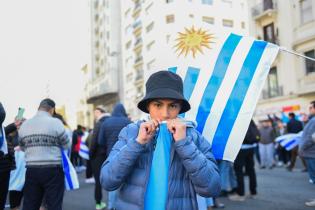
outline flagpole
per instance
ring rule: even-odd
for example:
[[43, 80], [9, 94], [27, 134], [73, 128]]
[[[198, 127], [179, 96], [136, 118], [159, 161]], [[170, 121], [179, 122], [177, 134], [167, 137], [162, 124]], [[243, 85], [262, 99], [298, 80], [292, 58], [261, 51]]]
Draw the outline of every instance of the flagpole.
[[292, 54], [302, 57], [306, 59], [307, 59], [311, 60], [315, 62], [315, 58], [314, 58], [307, 56], [304, 55], [296, 52], [294, 51], [289, 50], [284, 47], [281, 47], [279, 48], [281, 52], [282, 51]]

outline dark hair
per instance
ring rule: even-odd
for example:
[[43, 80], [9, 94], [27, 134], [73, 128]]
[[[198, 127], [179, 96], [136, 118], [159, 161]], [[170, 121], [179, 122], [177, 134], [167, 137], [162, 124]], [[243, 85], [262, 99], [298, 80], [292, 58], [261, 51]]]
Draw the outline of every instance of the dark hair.
[[61, 122], [63, 123], [63, 125], [67, 126], [67, 124], [62, 115], [55, 112], [53, 115], [53, 117], [58, 119], [62, 121]]
[[55, 103], [52, 99], [48, 98], [44, 99], [40, 102], [39, 109], [42, 109], [48, 111], [52, 109], [53, 108], [55, 108]]
[[315, 100], [313, 101], [311, 101], [310, 104], [312, 104], [313, 108], [315, 108]]
[[295, 118], [295, 113], [291, 112], [288, 114], [290, 116], [288, 117]]

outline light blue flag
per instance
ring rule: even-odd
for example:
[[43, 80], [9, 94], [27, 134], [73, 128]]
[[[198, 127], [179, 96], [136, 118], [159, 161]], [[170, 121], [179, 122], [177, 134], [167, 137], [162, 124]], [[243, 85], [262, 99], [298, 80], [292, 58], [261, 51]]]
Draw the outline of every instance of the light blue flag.
[[168, 192], [168, 179], [170, 159], [170, 151], [171, 147], [172, 137], [171, 133], [168, 131], [166, 123], [161, 123], [156, 141], [156, 145], [153, 157], [148, 185], [146, 190], [145, 199], [145, 210], [163, 210], [166, 208], [166, 204]]
[[74, 190], [79, 188], [79, 182], [77, 174], [67, 154], [68, 152], [67, 150], [61, 149], [62, 159], [63, 168], [65, 179], [65, 186], [66, 190]]
[[25, 153], [22, 151], [15, 151], [14, 156], [15, 154], [16, 169], [11, 171], [10, 175], [9, 190], [12, 191], [12, 190], [17, 191], [22, 191], [23, 187], [24, 187], [26, 170], [25, 165], [26, 165], [25, 158]]
[[262, 89], [273, 61], [278, 53], [279, 47], [270, 43], [252, 38], [224, 31], [217, 31], [205, 25], [191, 24], [183, 22], [184, 26], [179, 24], [167, 30], [171, 37], [168, 43], [159, 43], [159, 54], [155, 64], [157, 69], [167, 69], [181, 76], [184, 82], [184, 94], [191, 106], [191, 110], [185, 113], [184, 117], [189, 120], [196, 122], [198, 131], [212, 144], [212, 151], [216, 159], [220, 159], [234, 161], [238, 153], [243, 141]]
[[2, 126], [0, 129], [1, 129], [0, 134], [0, 152], [1, 150], [4, 154], [8, 154], [8, 151], [6, 139], [4, 127]]

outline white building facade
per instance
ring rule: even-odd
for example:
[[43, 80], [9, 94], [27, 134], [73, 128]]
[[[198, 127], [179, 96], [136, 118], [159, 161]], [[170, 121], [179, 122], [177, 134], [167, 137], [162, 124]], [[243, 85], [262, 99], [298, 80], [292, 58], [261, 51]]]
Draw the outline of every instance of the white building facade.
[[132, 119], [136, 119], [140, 117], [141, 113], [136, 106], [138, 102], [143, 96], [145, 88], [145, 83], [146, 79], [152, 72], [160, 70], [158, 66], [155, 65], [159, 55], [159, 43], [163, 42], [167, 42], [175, 37], [167, 32], [179, 22], [187, 19], [193, 22], [205, 22], [210, 30], [214, 28], [231, 31], [242, 34], [248, 35], [248, 10], [246, 0], [122, 0], [121, 8], [122, 32], [121, 30], [122, 46], [122, 60], [124, 88], [124, 103], [127, 111]]
[[88, 83], [88, 91], [87, 102], [95, 107], [98, 105], [105, 105], [110, 112], [115, 103], [121, 100], [123, 92], [123, 84], [121, 79], [122, 75], [121, 60], [121, 37], [120, 39], [121, 29], [120, 1], [100, 0], [93, 0], [90, 5], [91, 9], [91, 58], [92, 56], [90, 81]]
[[[248, 0], [248, 6], [250, 10], [250, 21], [249, 25], [251, 35], [259, 39], [263, 39], [299, 53], [311, 57], [315, 58], [315, 0], [290, 0], [286, 1], [280, 0]], [[315, 62], [287, 53], [280, 51], [269, 73], [263, 92], [256, 108], [256, 116], [266, 116], [266, 114], [274, 114], [278, 115], [282, 112], [308, 113], [309, 102], [315, 100]]]

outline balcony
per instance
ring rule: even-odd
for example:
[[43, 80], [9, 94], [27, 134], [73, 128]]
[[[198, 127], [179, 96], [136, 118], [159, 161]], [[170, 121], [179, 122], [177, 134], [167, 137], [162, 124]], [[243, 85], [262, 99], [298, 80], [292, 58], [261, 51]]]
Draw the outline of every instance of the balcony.
[[142, 42], [142, 38], [137, 38], [134, 45], [134, 51], [139, 52], [141, 50], [143, 41]]
[[267, 17], [275, 16], [275, 15], [277, 12], [277, 5], [276, 0], [264, 0], [263, 2], [254, 6], [251, 10], [252, 17], [257, 21], [259, 21]]
[[136, 3], [133, 11], [132, 17], [135, 19], [137, 19], [139, 17], [141, 10], [141, 4], [140, 3]]
[[143, 69], [139, 70], [137, 70], [135, 76], [135, 82], [134, 82], [136, 85], [142, 82], [143, 82], [143, 76], [144, 72], [143, 74]]
[[279, 86], [275, 88], [271, 88], [267, 90], [263, 90], [262, 93], [262, 99], [264, 99], [264, 100], [273, 98], [283, 96], [283, 87], [281, 86]]
[[133, 32], [138, 38], [138, 35], [140, 35], [142, 27], [142, 23], [139, 19], [139, 21], [136, 21], [133, 25]]

